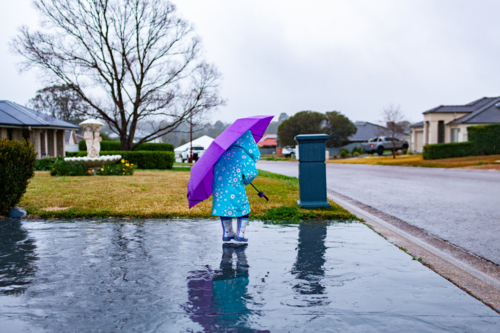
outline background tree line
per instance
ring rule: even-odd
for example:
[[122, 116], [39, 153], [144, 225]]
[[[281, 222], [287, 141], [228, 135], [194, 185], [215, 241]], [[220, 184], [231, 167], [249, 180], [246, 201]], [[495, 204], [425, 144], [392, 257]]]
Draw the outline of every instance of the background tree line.
[[328, 134], [329, 137], [326, 143], [326, 147], [339, 147], [348, 143], [348, 137], [355, 134], [357, 130], [356, 126], [345, 116], [337, 111], [326, 112], [325, 114], [318, 112], [307, 110], [309, 111], [301, 111], [281, 122], [277, 130], [280, 145], [285, 146], [289, 145], [296, 146], [295, 136], [301, 134]]

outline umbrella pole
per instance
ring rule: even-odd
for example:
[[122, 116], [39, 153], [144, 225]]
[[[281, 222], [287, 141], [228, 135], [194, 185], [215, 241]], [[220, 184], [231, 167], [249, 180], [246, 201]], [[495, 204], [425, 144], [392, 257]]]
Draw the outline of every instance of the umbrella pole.
[[261, 191], [256, 188], [253, 184], [254, 183], [250, 183], [251, 186], [252, 184], [252, 186], [258, 193], [259, 197], [264, 198], [268, 201], [269, 201], [268, 197], [264, 194], [265, 193]]

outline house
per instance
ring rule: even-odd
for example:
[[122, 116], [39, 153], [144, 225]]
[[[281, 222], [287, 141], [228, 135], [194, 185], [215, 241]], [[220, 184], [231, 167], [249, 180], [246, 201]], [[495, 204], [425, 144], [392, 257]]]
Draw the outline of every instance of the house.
[[[266, 155], [273, 154], [277, 153], [277, 143], [278, 135], [276, 134], [265, 134], [257, 144], [262, 155]], [[281, 148], [279, 151], [280, 155], [281, 153]]]
[[34, 146], [34, 149], [37, 154], [37, 158], [65, 156], [65, 132], [79, 129], [79, 126], [70, 123], [39, 112], [9, 101], [0, 100], [0, 138], [8, 138], [11, 140], [18, 140], [29, 139]]
[[76, 134], [75, 131], [65, 131], [65, 151], [68, 152], [77, 152], [79, 151], [78, 142], [83, 139], [83, 136], [79, 135]]
[[468, 141], [467, 130], [468, 126], [481, 125], [495, 123], [500, 123], [500, 97], [485, 97], [464, 105], [442, 105], [427, 111], [423, 112], [424, 118], [422, 122], [416, 123], [411, 125], [412, 135], [412, 144], [411, 148], [413, 151], [422, 152], [424, 145], [430, 144], [460, 142]]

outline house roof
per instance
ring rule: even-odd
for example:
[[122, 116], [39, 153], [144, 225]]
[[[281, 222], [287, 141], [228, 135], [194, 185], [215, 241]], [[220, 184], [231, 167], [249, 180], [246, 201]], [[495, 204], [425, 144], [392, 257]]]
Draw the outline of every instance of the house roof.
[[411, 128], [416, 127], [423, 127], [423, 121], [421, 121], [410, 125]]
[[4, 100], [0, 100], [0, 125], [7, 125], [17, 127], [26, 127], [28, 126], [42, 128], [79, 129], [79, 126], [70, 123], [56, 118], [28, 108], [12, 102]]
[[357, 142], [366, 141], [374, 137], [376, 137], [380, 135], [380, 130], [384, 129], [384, 127], [383, 126], [371, 123], [369, 122], [357, 121], [353, 123], [356, 126], [357, 130], [355, 134], [348, 137], [348, 140], [352, 142]]
[[274, 138], [268, 137], [264, 139], [259, 141], [257, 144], [259, 147], [273, 147], [277, 146], [277, 140]]
[[[468, 114], [451, 122], [450, 124], [476, 123], [496, 123], [500, 122], [500, 103], [498, 107], [497, 105], [500, 101], [500, 97], [484, 97], [464, 105], [442, 105], [424, 112], [423, 114], [434, 113], [468, 113]], [[412, 127], [417, 127], [415, 123]]]

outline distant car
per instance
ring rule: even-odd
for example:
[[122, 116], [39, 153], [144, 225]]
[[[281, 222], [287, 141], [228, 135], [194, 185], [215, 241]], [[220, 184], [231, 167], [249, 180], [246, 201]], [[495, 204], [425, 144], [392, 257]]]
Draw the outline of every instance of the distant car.
[[[192, 147], [193, 151], [193, 161], [197, 161], [203, 154], [205, 150], [203, 147], [195, 146]], [[184, 151], [180, 153], [180, 158], [181, 156], [182, 163], [189, 162], [190, 158], [190, 147], [189, 147], [184, 150]]]
[[383, 155], [384, 150], [393, 150], [408, 149], [409, 145], [407, 141], [404, 140], [402, 141], [395, 138], [387, 137], [376, 137], [369, 140], [365, 143], [361, 143], [363, 151], [367, 153], [372, 154], [376, 152], [379, 156]]
[[293, 146], [284, 146], [282, 150], [282, 155], [286, 157], [290, 157], [294, 158], [296, 155], [296, 148]]

